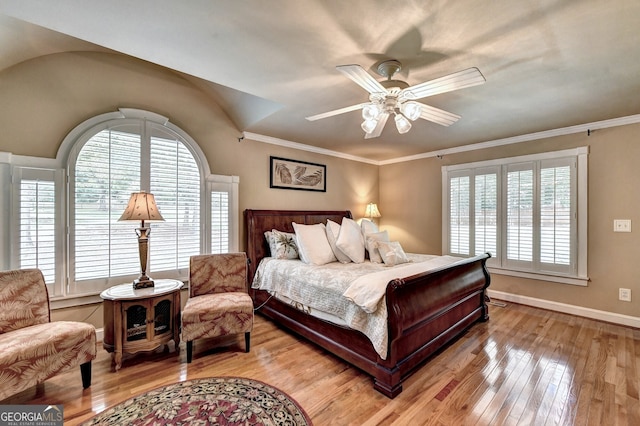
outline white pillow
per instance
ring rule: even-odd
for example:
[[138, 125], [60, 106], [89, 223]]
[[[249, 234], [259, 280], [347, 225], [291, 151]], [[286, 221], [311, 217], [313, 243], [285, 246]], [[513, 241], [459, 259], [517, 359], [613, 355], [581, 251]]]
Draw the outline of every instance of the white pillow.
[[347, 218], [343, 218], [338, 237], [335, 245], [355, 263], [364, 263], [365, 251], [364, 239], [359, 225], [354, 220]]
[[363, 236], [365, 243], [365, 247], [369, 255], [370, 261], [378, 263], [382, 263], [382, 260], [377, 252], [371, 249], [367, 243], [367, 238], [369, 234], [377, 233], [380, 232], [379, 229], [375, 223], [368, 219], [363, 218], [361, 221], [361, 228]]
[[275, 252], [271, 255], [277, 259], [295, 259], [299, 258], [298, 248], [297, 247], [295, 234], [283, 232], [273, 229], [271, 232], [271, 236], [275, 250]]
[[326, 233], [326, 229], [324, 224], [306, 225], [293, 222], [292, 224], [295, 231], [297, 244], [300, 257], [302, 261], [308, 264], [321, 265], [336, 261], [336, 258], [329, 244]]
[[370, 261], [376, 263], [384, 263], [376, 244], [379, 241], [390, 242], [387, 230], [379, 232], [373, 233], [369, 233], [365, 235], [366, 241], [366, 249], [368, 250], [369, 254]]
[[385, 265], [390, 266], [409, 262], [409, 260], [398, 241], [391, 242], [387, 242], [379, 241], [376, 244]]
[[367, 219], [362, 219], [361, 223], [361, 227], [363, 235], [365, 235], [369, 233], [375, 233], [379, 232], [379, 229], [375, 223]]
[[339, 234], [340, 230], [340, 225], [330, 220], [327, 220], [326, 229], [327, 238], [330, 245], [335, 256], [339, 262], [344, 263], [350, 263], [351, 259], [339, 249], [336, 245], [337, 238]]

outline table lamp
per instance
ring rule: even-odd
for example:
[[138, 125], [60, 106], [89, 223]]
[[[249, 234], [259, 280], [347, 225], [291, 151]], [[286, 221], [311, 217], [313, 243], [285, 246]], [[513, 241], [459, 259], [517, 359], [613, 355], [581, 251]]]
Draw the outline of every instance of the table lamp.
[[118, 221], [141, 221], [141, 227], [136, 229], [136, 233], [138, 237], [140, 265], [141, 267], [141, 274], [139, 278], [133, 281], [133, 285], [134, 289], [146, 288], [154, 286], [154, 282], [146, 273], [148, 261], [148, 242], [151, 228], [145, 227], [145, 221], [164, 221], [164, 219], [158, 210], [153, 194], [142, 192], [132, 193], [127, 206]]

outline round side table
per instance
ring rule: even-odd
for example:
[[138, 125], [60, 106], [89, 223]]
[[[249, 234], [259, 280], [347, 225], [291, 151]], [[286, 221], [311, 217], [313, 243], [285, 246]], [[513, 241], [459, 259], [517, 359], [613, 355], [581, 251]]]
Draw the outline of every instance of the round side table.
[[179, 346], [180, 336], [180, 291], [183, 286], [182, 281], [166, 279], [157, 279], [153, 287], [134, 289], [132, 283], [117, 285], [103, 291], [99, 296], [103, 299], [104, 317], [104, 330], [103, 347], [114, 355], [115, 371], [120, 370], [122, 363], [123, 353], [131, 354], [143, 351], [151, 351], [173, 340], [177, 352]]

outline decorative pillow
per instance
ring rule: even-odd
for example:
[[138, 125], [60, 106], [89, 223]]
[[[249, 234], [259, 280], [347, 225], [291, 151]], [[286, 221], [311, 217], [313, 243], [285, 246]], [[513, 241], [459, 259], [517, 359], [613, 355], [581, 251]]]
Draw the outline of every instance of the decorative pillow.
[[361, 227], [363, 235], [365, 235], [371, 233], [375, 233], [379, 232], [379, 229], [375, 223], [367, 219], [362, 219], [361, 223]]
[[383, 263], [383, 260], [380, 254], [376, 243], [379, 241], [386, 242], [390, 242], [387, 230], [379, 232], [366, 234], [366, 248], [369, 254], [370, 261], [376, 263]]
[[387, 242], [379, 241], [376, 244], [379, 252], [386, 266], [393, 266], [395, 265], [410, 262], [398, 241], [391, 242]]
[[327, 220], [326, 229], [327, 238], [330, 245], [335, 256], [339, 262], [344, 263], [350, 263], [351, 259], [339, 249], [336, 245], [337, 238], [339, 234], [340, 230], [340, 225], [330, 220]]
[[295, 259], [299, 258], [298, 248], [297, 247], [295, 233], [287, 233], [283, 232], [273, 229], [271, 232], [274, 246], [275, 250], [272, 254], [272, 257], [279, 259]]
[[306, 225], [293, 222], [292, 224], [295, 230], [296, 240], [300, 257], [302, 261], [308, 264], [321, 265], [336, 261], [336, 258], [327, 239], [325, 224]]
[[355, 263], [363, 263], [365, 256], [365, 248], [364, 239], [359, 225], [354, 220], [347, 218], [343, 218], [338, 237], [336, 241], [336, 246]]
[[365, 243], [365, 247], [369, 256], [369, 259], [373, 262], [382, 263], [382, 259], [380, 258], [378, 253], [370, 249], [367, 243], [367, 238], [369, 234], [377, 233], [380, 232], [376, 224], [369, 219], [363, 218], [360, 225], [361, 227], [362, 233]]
[[275, 257], [276, 253], [275, 242], [273, 236], [273, 232], [271, 231], [265, 231], [264, 234], [270, 250], [270, 257]]

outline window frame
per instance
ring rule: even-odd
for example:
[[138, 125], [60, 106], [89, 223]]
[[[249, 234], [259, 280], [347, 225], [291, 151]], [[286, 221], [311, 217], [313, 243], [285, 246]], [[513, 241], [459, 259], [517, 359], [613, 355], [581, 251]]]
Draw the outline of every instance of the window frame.
[[[10, 228], [10, 238], [12, 247], [10, 263], [14, 269], [22, 268], [21, 259], [21, 243], [20, 239], [21, 217], [21, 189], [23, 180], [36, 180], [53, 182], [55, 195], [54, 210], [55, 214], [54, 223], [55, 248], [63, 246], [65, 233], [64, 220], [65, 215], [64, 208], [65, 204], [58, 201], [65, 198], [64, 189], [64, 170], [46, 167], [20, 166], [12, 166], [12, 224]], [[55, 250], [55, 270], [53, 283], [47, 282], [46, 286], [51, 298], [59, 297], [64, 295], [64, 279], [66, 272], [65, 254], [63, 250]]]
[[[0, 195], [11, 203], [9, 215], [0, 215], [0, 219], [7, 221], [8, 236], [10, 242], [7, 246], [8, 252], [2, 256], [6, 262], [4, 269], [18, 269], [20, 264], [19, 251], [19, 236], [16, 231], [19, 227], [19, 215], [15, 213], [20, 209], [19, 189], [20, 185], [19, 172], [20, 168], [44, 169], [55, 171], [56, 177], [55, 189], [56, 195], [56, 237], [56, 250], [61, 260], [56, 264], [56, 281], [54, 285], [54, 292], [50, 292], [52, 309], [76, 306], [100, 301], [99, 297], [100, 289], [77, 293], [70, 291], [71, 281], [69, 270], [70, 254], [69, 235], [71, 231], [72, 218], [69, 212], [69, 170], [72, 165], [71, 156], [78, 153], [84, 145], [94, 134], [109, 127], [109, 122], [125, 120], [135, 121], [148, 120], [161, 125], [180, 136], [185, 145], [192, 153], [200, 170], [200, 253], [209, 253], [211, 237], [209, 213], [211, 182], [224, 185], [220, 187], [229, 192], [229, 251], [237, 251], [239, 238], [239, 176], [212, 175], [205, 155], [196, 142], [184, 131], [171, 123], [167, 118], [155, 113], [143, 110], [122, 108], [115, 112], [111, 112], [92, 117], [76, 126], [65, 138], [60, 146], [55, 159], [14, 155], [10, 153], [0, 153], [0, 183], [4, 181], [8, 183], [6, 193]], [[178, 279], [185, 280], [188, 278], [186, 269]], [[164, 278], [163, 274], [156, 274], [152, 272], [154, 278]], [[136, 235], [132, 232], [132, 244], [136, 244]], [[127, 282], [123, 277], [118, 277], [119, 282]], [[102, 289], [110, 287], [111, 282]]]
[[[449, 208], [450, 198], [449, 178], [453, 177], [482, 175], [484, 170], [498, 170], [498, 224], [497, 235], [499, 255], [488, 260], [487, 264], [491, 272], [501, 274], [583, 286], [587, 285], [589, 279], [587, 273], [587, 221], [588, 147], [577, 148], [543, 153], [446, 166], [441, 167], [442, 179], [442, 254], [450, 254], [449, 238], [450, 230]], [[554, 164], [565, 161], [574, 162], [575, 199], [572, 205], [572, 216], [576, 219], [571, 222], [575, 232], [572, 236], [571, 248], [573, 261], [571, 270], [553, 267], [542, 268], [540, 264], [535, 261], [537, 257], [534, 250], [534, 261], [529, 265], [506, 259], [506, 213], [507, 169], [534, 162], [536, 168], [541, 164]], [[470, 212], [469, 249], [470, 256], [474, 253], [473, 238], [474, 232], [472, 223], [475, 219]], [[539, 203], [540, 191], [538, 187], [540, 180], [539, 169], [534, 175], [534, 196]], [[469, 197], [472, 204], [475, 200], [473, 188], [475, 180], [471, 179], [469, 184], [471, 189]], [[534, 248], [539, 244], [539, 233], [534, 231]], [[539, 206], [533, 208], [538, 214]]]

